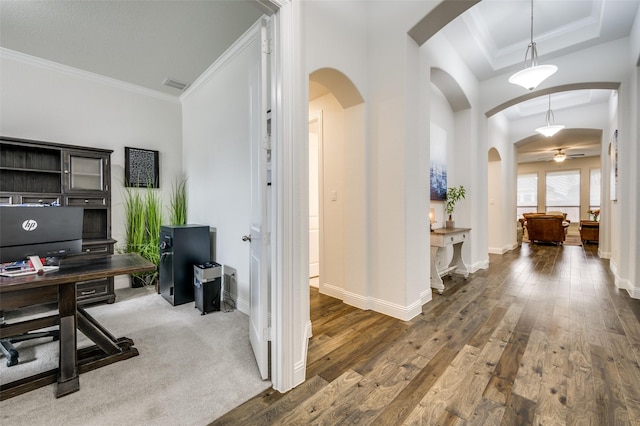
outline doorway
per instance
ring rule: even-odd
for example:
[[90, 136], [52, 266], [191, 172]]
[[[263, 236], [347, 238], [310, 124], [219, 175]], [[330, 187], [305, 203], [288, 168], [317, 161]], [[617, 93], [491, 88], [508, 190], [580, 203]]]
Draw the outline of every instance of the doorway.
[[322, 163], [322, 110], [309, 115], [309, 145], [308, 149], [309, 153], [309, 284], [314, 287], [319, 288], [321, 261], [321, 225], [322, 197], [319, 196], [324, 192], [321, 187], [323, 180], [321, 175], [323, 170]]

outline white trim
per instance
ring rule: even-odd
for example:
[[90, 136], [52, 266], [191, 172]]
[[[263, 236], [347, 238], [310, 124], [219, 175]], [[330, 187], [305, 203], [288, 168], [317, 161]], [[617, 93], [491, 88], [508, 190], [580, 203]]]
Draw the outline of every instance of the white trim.
[[471, 274], [481, 269], [485, 269], [489, 268], [489, 260], [487, 257], [487, 259], [476, 262], [471, 265], [471, 267], [467, 266]]
[[606, 251], [602, 251], [599, 247], [598, 249], [598, 256], [603, 259], [611, 259], [611, 252]]
[[0, 47], [0, 58], [4, 58], [13, 60], [40, 68], [70, 76], [114, 87], [120, 89], [174, 103], [180, 103], [180, 99], [176, 96], [171, 95], [119, 80], [65, 65], [32, 56], [5, 48]]
[[408, 321], [422, 313], [422, 305], [421, 300], [417, 300], [410, 305], [404, 306], [377, 299], [371, 298], [370, 302], [372, 309], [376, 311], [404, 321]]
[[505, 245], [505, 246], [501, 248], [489, 247], [488, 249], [488, 253], [501, 255], [507, 252], [512, 250], [518, 246], [517, 243], [514, 245]]
[[[303, 184], [308, 181], [308, 161], [306, 144], [300, 142], [307, 138], [308, 116], [307, 88], [305, 78], [301, 3], [287, 0], [280, 0], [283, 4], [273, 18], [272, 72], [273, 84], [271, 109], [272, 113], [272, 191], [273, 197], [272, 234], [272, 298], [271, 311], [273, 315], [272, 330], [272, 387], [279, 392], [286, 392], [304, 381], [306, 366], [306, 350], [299, 354], [300, 345], [309, 345], [305, 330], [309, 315], [308, 256], [308, 241], [305, 249], [304, 242], [308, 240], [308, 218], [301, 217], [308, 208], [308, 196], [304, 197], [306, 191]], [[302, 359], [295, 359], [300, 354]]]
[[256, 36], [261, 30], [261, 23], [265, 16], [263, 15], [219, 57], [180, 95], [179, 100], [183, 101], [204, 84], [205, 84], [212, 78], [230, 62], [240, 54], [254, 42]]
[[614, 278], [614, 282], [616, 287], [620, 289], [626, 290], [630, 297], [636, 299], [640, 299], [640, 288], [634, 286], [630, 280], [623, 278], [618, 275], [618, 270], [617, 265], [614, 260], [610, 260], [610, 270]]
[[[294, 372], [293, 374], [295, 383], [301, 383], [305, 381], [306, 373], [306, 362], [307, 356], [308, 344], [303, 344], [302, 353], [303, 351], [304, 355], [302, 359], [295, 363], [294, 368]], [[305, 328], [305, 334], [303, 342], [307, 342], [312, 336], [312, 325], [311, 321], [308, 321]]]
[[238, 298], [238, 296], [229, 292], [226, 288], [223, 293], [223, 300], [230, 300], [234, 301], [236, 309], [244, 314], [249, 315], [250, 313], [250, 305], [247, 300]]
[[429, 302], [433, 299], [433, 295], [432, 290], [429, 283], [427, 286], [427, 289], [421, 292], [420, 295], [421, 304], [423, 305]]
[[365, 296], [347, 291], [337, 286], [325, 283], [322, 288], [325, 290], [321, 293], [341, 300], [347, 304], [363, 310], [370, 310], [396, 318], [405, 321], [410, 320], [422, 312], [422, 306], [433, 298], [430, 287], [420, 294], [420, 299], [408, 306], [404, 306], [380, 299]]
[[[323, 111], [322, 110], [309, 114], [309, 124], [317, 120], [318, 126], [318, 194], [324, 194], [324, 173], [323, 120]], [[324, 220], [325, 216], [324, 211], [324, 196], [319, 196], [318, 203], [318, 209], [319, 221], [318, 225], [319, 241], [319, 280], [319, 284], [322, 283], [322, 280], [325, 275], [325, 260], [324, 249], [325, 245], [324, 236], [324, 228], [325, 230]]]

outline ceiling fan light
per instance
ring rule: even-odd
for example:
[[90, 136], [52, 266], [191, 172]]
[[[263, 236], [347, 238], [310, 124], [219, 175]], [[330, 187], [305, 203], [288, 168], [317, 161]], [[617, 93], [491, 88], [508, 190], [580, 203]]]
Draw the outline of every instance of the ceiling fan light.
[[554, 157], [554, 161], [560, 163], [566, 160], [567, 157], [566, 156], [564, 153], [556, 153]]
[[555, 73], [558, 68], [554, 65], [538, 65], [536, 66], [528, 67], [512, 75], [508, 81], [513, 84], [519, 85], [526, 89], [531, 90], [535, 89], [543, 81]]
[[551, 137], [557, 133], [561, 130], [565, 128], [565, 126], [563, 125], [549, 125], [541, 127], [534, 129], [539, 133], [547, 137]]

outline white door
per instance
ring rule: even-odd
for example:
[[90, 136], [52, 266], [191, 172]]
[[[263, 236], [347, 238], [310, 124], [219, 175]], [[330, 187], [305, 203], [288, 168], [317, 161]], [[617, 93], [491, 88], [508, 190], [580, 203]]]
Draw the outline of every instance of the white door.
[[263, 19], [261, 29], [252, 47], [256, 51], [251, 80], [251, 174], [251, 216], [250, 235], [242, 238], [250, 242], [250, 340], [262, 379], [268, 379], [269, 367], [269, 356], [268, 289], [269, 283], [267, 274], [268, 258], [267, 252], [269, 245], [266, 229], [267, 223], [267, 204], [266, 200], [267, 184], [267, 150], [268, 145], [267, 126], [267, 68], [268, 60], [263, 43], [267, 35], [267, 20]]
[[318, 134], [309, 132], [309, 137], [309, 264], [309, 273], [311, 279], [319, 276], [319, 201], [319, 147]]

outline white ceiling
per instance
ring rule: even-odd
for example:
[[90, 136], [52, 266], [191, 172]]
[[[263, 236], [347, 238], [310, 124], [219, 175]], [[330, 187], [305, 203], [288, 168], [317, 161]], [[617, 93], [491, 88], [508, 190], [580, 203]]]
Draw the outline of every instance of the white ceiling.
[[[483, 0], [445, 27], [441, 32], [460, 54], [465, 62], [481, 82], [501, 74], [516, 72], [524, 67], [525, 52], [531, 39], [531, 0]], [[640, 0], [535, 0], [533, 4], [533, 40], [537, 46], [540, 64], [553, 63], [554, 58], [582, 49], [628, 36], [637, 15]], [[546, 124], [546, 113], [549, 108], [549, 96], [543, 96], [512, 106], [501, 113], [508, 120], [511, 134], [526, 135], [518, 142], [518, 162], [549, 160], [556, 149], [561, 148], [569, 155], [594, 156], [600, 155], [602, 132], [584, 130], [593, 126], [586, 114], [581, 121], [573, 117], [569, 127], [550, 139], [539, 135], [533, 130]], [[553, 94], [551, 108], [555, 117], [555, 124], [566, 124], [562, 118], [572, 115], [572, 111], [599, 108], [602, 112], [602, 116], [606, 116], [611, 90], [581, 90]]]
[[[0, 46], [4, 48], [177, 96], [182, 91], [161, 85], [167, 77], [191, 84], [238, 38], [265, 12], [257, 0], [210, 0], [124, 1], [112, 0], [80, 1], [60, 0], [48, 1], [0, 0]], [[531, 4], [529, 0], [483, 0], [445, 27], [441, 32], [456, 48], [480, 81], [522, 68], [531, 28]], [[534, 5], [534, 39], [538, 47], [540, 63], [547, 63], [555, 57], [590, 46], [628, 36], [638, 9], [640, 0], [535, 0]], [[557, 118], [562, 115], [563, 109], [600, 104], [605, 107], [610, 93], [584, 92], [554, 96], [552, 108]], [[543, 125], [548, 99], [544, 97], [511, 107], [503, 112], [513, 128], [535, 116]], [[573, 128], [590, 127], [586, 124]]]
[[0, 0], [0, 46], [22, 53], [177, 96], [182, 91], [161, 85], [167, 77], [191, 84], [236, 40], [264, 13], [255, 0], [165, 1], [76, 1], [62, 0], [48, 1]]

